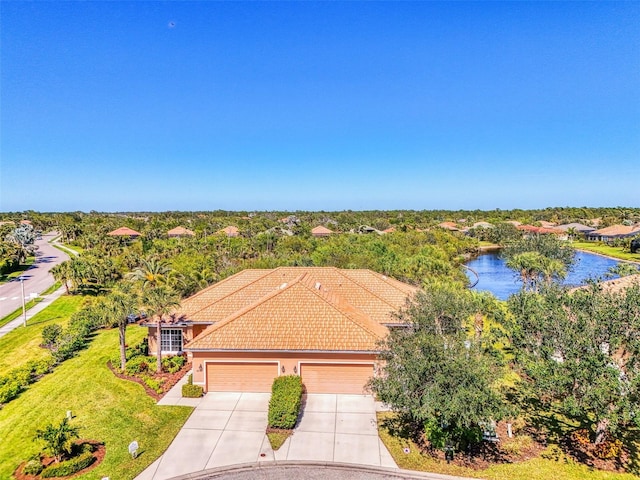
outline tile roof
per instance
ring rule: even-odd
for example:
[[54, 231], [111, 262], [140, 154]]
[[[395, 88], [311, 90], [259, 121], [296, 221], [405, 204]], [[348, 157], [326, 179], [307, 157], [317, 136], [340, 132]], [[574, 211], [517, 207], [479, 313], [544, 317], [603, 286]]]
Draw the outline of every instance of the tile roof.
[[191, 230], [185, 228], [181, 226], [179, 226], [172, 229], [167, 232], [168, 237], [169, 236], [195, 236], [195, 233]]
[[636, 234], [640, 234], [640, 226], [638, 225], [626, 226], [628, 225], [615, 225], [607, 227], [601, 229], [590, 232], [590, 235], [607, 236], [630, 236]]
[[113, 236], [141, 236], [141, 233], [127, 227], [121, 227], [108, 233], [108, 235]]
[[543, 234], [563, 234], [564, 231], [552, 228], [540, 227], [529, 225], [519, 225], [515, 227], [519, 230], [528, 232], [532, 233]]
[[[320, 351], [375, 351], [379, 349], [378, 343], [388, 332], [387, 328], [372, 319], [362, 311], [347, 302], [343, 297], [332, 290], [323, 287], [310, 272], [303, 272], [291, 281], [284, 283], [257, 301], [237, 311], [220, 322], [209, 327], [195, 339], [184, 347], [188, 350], [273, 350]], [[285, 277], [291, 272], [287, 271]]]
[[391, 313], [404, 306], [406, 299], [416, 292], [417, 288], [369, 270], [360, 270], [338, 269], [334, 267], [281, 267], [274, 269], [247, 269], [207, 288], [184, 300], [177, 312], [185, 316], [189, 321], [205, 323], [219, 322], [239, 310], [259, 301], [285, 283], [290, 283], [303, 274], [308, 274], [321, 284], [324, 290], [338, 294], [355, 307], [380, 324], [396, 323]]
[[564, 231], [568, 231], [569, 229], [573, 229], [578, 232], [584, 233], [587, 232], [591, 232], [595, 230], [595, 228], [582, 224], [574, 222], [557, 226], [556, 228]]
[[311, 234], [314, 235], [329, 235], [334, 233], [333, 231], [321, 225], [319, 225], [311, 230]]
[[228, 226], [223, 229], [220, 230], [219, 233], [223, 233], [227, 235], [229, 237], [235, 237], [239, 235], [239, 230], [237, 227], [233, 226]]
[[439, 227], [449, 230], [454, 231], [458, 231], [459, 229], [456, 223], [455, 222], [447, 221], [448, 222], [443, 222], [437, 225]]

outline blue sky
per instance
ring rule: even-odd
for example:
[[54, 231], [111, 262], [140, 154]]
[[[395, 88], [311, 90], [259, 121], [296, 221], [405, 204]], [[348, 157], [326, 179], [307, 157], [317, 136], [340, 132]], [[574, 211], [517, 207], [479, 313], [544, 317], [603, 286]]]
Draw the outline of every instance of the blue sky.
[[0, 211], [33, 210], [46, 211], [238, 210], [451, 209], [535, 208], [551, 206], [640, 206], [640, 2], [449, 2], [35, 2], [1, 2], [1, 94]]

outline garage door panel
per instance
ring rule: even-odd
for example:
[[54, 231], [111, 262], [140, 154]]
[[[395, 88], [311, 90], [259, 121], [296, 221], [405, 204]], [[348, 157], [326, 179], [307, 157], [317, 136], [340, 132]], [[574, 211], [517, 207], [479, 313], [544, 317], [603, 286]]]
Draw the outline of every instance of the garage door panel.
[[301, 374], [303, 383], [307, 393], [331, 393], [354, 394], [362, 394], [367, 393], [365, 387], [368, 381], [373, 375], [373, 364], [321, 364], [303, 363], [301, 366]]
[[270, 392], [274, 378], [278, 376], [278, 363], [219, 362], [221, 363], [207, 363], [207, 391], [267, 392]]

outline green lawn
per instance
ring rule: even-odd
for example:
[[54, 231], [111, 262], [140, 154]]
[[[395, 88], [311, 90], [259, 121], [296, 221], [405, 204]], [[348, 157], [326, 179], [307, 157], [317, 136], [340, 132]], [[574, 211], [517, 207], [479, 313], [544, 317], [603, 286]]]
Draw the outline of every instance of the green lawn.
[[[0, 327], [17, 318], [23, 314], [22, 307], [20, 307], [11, 313], [0, 320]], [[42, 297], [38, 297], [25, 303], [25, 307], [27, 311], [38, 303], [44, 299]], [[61, 286], [60, 282], [57, 282], [39, 295], [47, 295], [55, 291]]]
[[[104, 441], [107, 450], [104, 462], [94, 470], [77, 478], [97, 480], [107, 476], [113, 479], [132, 479], [157, 458], [168, 446], [192, 411], [191, 407], [159, 407], [144, 391], [141, 386], [115, 377], [106, 367], [106, 361], [118, 353], [118, 331], [114, 329], [97, 333], [88, 349], [57, 367], [52, 374], [47, 375], [31, 386], [16, 399], [4, 406], [0, 412], [0, 478], [8, 479], [21, 461], [38, 452], [39, 448], [32, 440], [35, 430], [50, 422], [60, 422], [68, 409], [72, 411], [83, 438]], [[0, 346], [4, 347], [0, 368], [0, 373], [27, 361], [48, 354], [37, 347], [43, 326], [50, 323], [63, 322], [82, 301], [82, 297], [63, 297], [39, 315], [35, 324], [24, 329], [20, 328], [0, 339]], [[127, 331], [128, 343], [135, 343], [146, 335], [146, 330], [132, 325]], [[126, 448], [132, 440], [137, 440], [140, 446], [140, 455], [133, 461]]]
[[571, 243], [574, 248], [588, 251], [623, 260], [640, 262], [640, 253], [633, 254], [625, 251], [620, 247], [615, 247], [605, 244], [597, 242], [581, 242], [575, 241]]
[[[410, 440], [390, 435], [387, 429], [381, 426], [381, 420], [392, 414], [382, 413], [377, 416], [380, 437], [399, 467], [404, 469], [424, 471], [441, 474], [454, 475], [492, 480], [580, 480], [584, 479], [595, 480], [638, 480], [636, 476], [629, 474], [623, 474], [593, 470], [586, 466], [574, 462], [561, 454], [555, 459], [539, 457], [531, 460], [510, 464], [497, 464], [483, 470], [475, 470], [446, 463], [421, 454], [418, 447]], [[407, 455], [403, 450], [407, 446], [410, 451]], [[545, 452], [552, 453], [553, 446]]]

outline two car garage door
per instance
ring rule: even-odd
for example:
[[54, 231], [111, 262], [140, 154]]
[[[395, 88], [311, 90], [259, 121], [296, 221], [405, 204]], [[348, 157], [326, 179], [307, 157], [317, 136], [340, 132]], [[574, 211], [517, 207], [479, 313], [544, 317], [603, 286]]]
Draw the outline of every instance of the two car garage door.
[[[207, 362], [207, 391], [270, 392], [273, 381], [279, 374], [277, 362], [254, 363], [250, 362]], [[328, 393], [361, 394], [365, 393], [365, 385], [373, 374], [373, 364], [354, 364], [300, 363], [300, 371], [307, 393]]]

